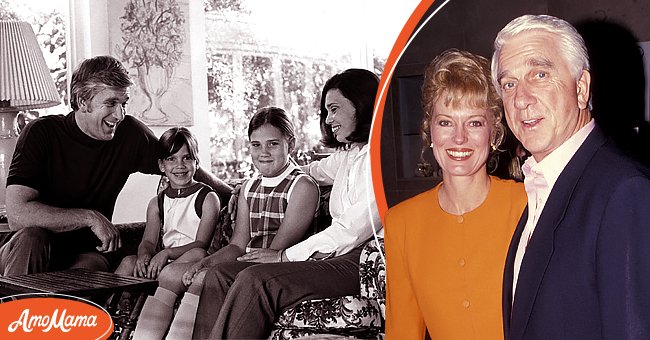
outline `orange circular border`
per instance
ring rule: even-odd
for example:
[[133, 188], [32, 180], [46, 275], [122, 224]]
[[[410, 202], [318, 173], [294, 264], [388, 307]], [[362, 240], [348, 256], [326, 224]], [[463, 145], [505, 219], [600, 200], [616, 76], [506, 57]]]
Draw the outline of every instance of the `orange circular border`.
[[385, 214], [388, 208], [383, 183], [381, 164], [381, 130], [385, 103], [390, 83], [394, 69], [408, 42], [423, 17], [435, 0], [422, 0], [415, 9], [402, 29], [388, 57], [381, 77], [378, 91], [376, 96], [374, 112], [374, 117], [371, 130], [370, 147], [370, 156], [372, 179], [376, 200], [378, 210], [383, 223]]

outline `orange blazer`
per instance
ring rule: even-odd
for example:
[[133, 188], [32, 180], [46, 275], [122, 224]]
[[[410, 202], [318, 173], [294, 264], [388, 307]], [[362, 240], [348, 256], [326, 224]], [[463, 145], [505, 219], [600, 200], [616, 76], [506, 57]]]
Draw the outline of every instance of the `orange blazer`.
[[527, 203], [526, 194], [522, 183], [491, 177], [491, 187], [485, 201], [476, 209], [461, 216], [449, 214], [441, 209], [438, 200], [439, 185], [432, 189], [405, 201], [390, 209], [386, 215], [385, 232], [385, 243], [387, 259], [387, 290], [386, 339], [391, 340], [424, 339], [427, 329], [432, 340], [467, 339], [503, 339], [501, 296], [504, 263], [512, 234]]

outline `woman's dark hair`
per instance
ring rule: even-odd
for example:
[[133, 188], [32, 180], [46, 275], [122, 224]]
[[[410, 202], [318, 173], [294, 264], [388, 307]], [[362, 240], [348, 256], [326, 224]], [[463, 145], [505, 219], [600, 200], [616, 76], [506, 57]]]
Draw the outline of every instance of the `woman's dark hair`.
[[321, 143], [327, 147], [336, 148], [343, 148], [349, 143], [343, 143], [337, 140], [330, 125], [326, 123], [328, 113], [325, 104], [326, 96], [329, 91], [333, 89], [338, 89], [345, 98], [352, 102], [355, 109], [356, 126], [355, 129], [346, 139], [350, 142], [368, 143], [373, 115], [373, 109], [376, 95], [379, 85], [379, 78], [373, 73], [364, 69], [348, 69], [341, 73], [335, 75], [328, 80], [325, 84], [322, 91], [320, 105], [320, 124], [322, 136]]
[[159, 154], [159, 159], [163, 160], [179, 151], [183, 145], [187, 145], [188, 150], [191, 157], [198, 162], [199, 161], [198, 154], [198, 142], [194, 135], [185, 127], [174, 127], [164, 132], [161, 136], [159, 140], [160, 151]]
[[276, 107], [266, 107], [257, 111], [253, 116], [250, 121], [248, 129], [248, 135], [249, 139], [253, 132], [265, 124], [269, 124], [277, 128], [288, 141], [289, 147], [289, 151], [292, 151], [295, 145], [295, 137], [294, 126], [283, 109]]

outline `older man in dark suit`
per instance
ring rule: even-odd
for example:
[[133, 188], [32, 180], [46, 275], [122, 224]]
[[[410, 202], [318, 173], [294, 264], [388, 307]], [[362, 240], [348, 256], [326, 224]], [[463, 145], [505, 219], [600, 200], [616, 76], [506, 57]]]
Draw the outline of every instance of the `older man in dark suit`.
[[511, 242], [504, 273], [503, 309], [505, 339], [650, 339], [650, 171], [623, 155], [603, 133], [590, 116], [590, 71], [586, 48], [582, 38], [570, 24], [555, 17], [526, 15], [513, 20], [500, 31], [496, 39], [492, 63], [493, 79], [503, 100], [507, 120], [513, 132], [532, 155], [523, 166], [528, 204]]

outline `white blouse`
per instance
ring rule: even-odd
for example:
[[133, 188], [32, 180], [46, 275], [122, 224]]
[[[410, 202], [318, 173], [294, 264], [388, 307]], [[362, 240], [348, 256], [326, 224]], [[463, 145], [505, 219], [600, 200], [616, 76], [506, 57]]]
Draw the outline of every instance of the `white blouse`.
[[384, 235], [377, 207], [371, 180], [369, 152], [369, 144], [355, 144], [350, 149], [340, 150], [322, 160], [313, 162], [302, 169], [309, 174], [321, 185], [332, 185], [329, 204], [330, 213], [332, 217], [332, 224], [324, 230], [285, 250], [286, 257], [292, 261], [300, 261], [309, 259], [316, 252], [337, 256], [345, 254], [364, 243], [373, 236], [373, 224], [379, 235]]

